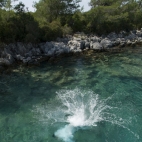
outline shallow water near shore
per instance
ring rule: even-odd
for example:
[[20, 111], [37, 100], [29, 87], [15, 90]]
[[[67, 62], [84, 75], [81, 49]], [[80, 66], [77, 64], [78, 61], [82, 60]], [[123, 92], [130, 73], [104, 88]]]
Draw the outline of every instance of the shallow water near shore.
[[53, 62], [43, 62], [40, 66], [30, 67], [23, 67], [21, 66], [14, 69], [9, 73], [3, 74], [0, 75], [0, 141], [3, 142], [141, 142], [142, 140], [142, 81], [142, 48], [137, 48], [135, 49], [129, 49], [128, 51], [120, 53], [95, 53], [65, 57], [60, 58]]

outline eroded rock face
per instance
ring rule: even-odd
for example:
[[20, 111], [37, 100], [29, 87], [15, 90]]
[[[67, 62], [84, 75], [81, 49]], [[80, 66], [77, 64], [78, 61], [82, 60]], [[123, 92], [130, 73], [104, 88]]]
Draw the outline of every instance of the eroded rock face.
[[108, 39], [103, 39], [101, 42], [101, 44], [104, 49], [113, 47], [112, 41]]
[[96, 50], [100, 50], [104, 48], [103, 47], [99, 42], [96, 42], [92, 44], [92, 49]]
[[8, 66], [12, 65], [12, 62], [9, 60], [5, 58], [0, 58], [0, 66]]
[[137, 30], [127, 33], [123, 31], [118, 34], [114, 33], [116, 32], [111, 33], [107, 36], [103, 35], [101, 37], [94, 35], [88, 35], [88, 36], [82, 33], [78, 33], [73, 36], [68, 37], [70, 38], [57, 38], [56, 42], [54, 41], [43, 43], [38, 44], [34, 44], [28, 43], [30, 44], [24, 44], [19, 42], [15, 44], [13, 44], [5, 45], [5, 47], [0, 49], [0, 70], [5, 66], [9, 66], [13, 64], [13, 63], [20, 62], [24, 64], [38, 64], [38, 62], [44, 60], [44, 58], [47, 59], [61, 55], [65, 53], [72, 53], [81, 52], [84, 50], [98, 50], [102, 51], [106, 49], [108, 50], [111, 49], [121, 48], [127, 46], [134, 46], [137, 44], [142, 44], [142, 30], [139, 31]]

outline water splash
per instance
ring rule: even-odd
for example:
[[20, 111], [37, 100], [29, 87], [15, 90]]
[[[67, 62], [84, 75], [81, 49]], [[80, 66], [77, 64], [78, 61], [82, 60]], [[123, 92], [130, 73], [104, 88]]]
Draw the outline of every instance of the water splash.
[[58, 98], [62, 103], [61, 109], [62, 107], [67, 108], [62, 110], [65, 114], [69, 114], [67, 116], [66, 122], [67, 122], [73, 126], [75, 127], [92, 126], [96, 126], [96, 123], [102, 121], [104, 118], [104, 110], [109, 109], [111, 109], [111, 107], [105, 104], [105, 101], [107, 100], [99, 100], [99, 98], [97, 94], [95, 94], [91, 91], [82, 91], [78, 89], [74, 89], [76, 90], [63, 90], [59, 92], [57, 92], [58, 96]]
[[[45, 121], [50, 121], [50, 123], [52, 119], [52, 124], [56, 124], [54, 123], [59, 122], [67, 123], [67, 125], [66, 125], [55, 132], [54, 135], [55, 136], [65, 142], [74, 142], [73, 139], [73, 134], [79, 129], [81, 129], [87, 127], [97, 126], [97, 123], [103, 121], [112, 123], [126, 129], [136, 136], [138, 138], [140, 137], [135, 134], [127, 127], [131, 122], [129, 119], [123, 119], [117, 115], [113, 113], [114, 109], [120, 109], [118, 108], [109, 106], [108, 103], [112, 98], [110, 97], [106, 99], [99, 99], [99, 95], [95, 94], [91, 91], [83, 91], [77, 88], [73, 90], [62, 90], [58, 92], [57, 93], [57, 97], [51, 104], [51, 108], [49, 104], [48, 107], [48, 113]], [[55, 108], [52, 106], [56, 104]], [[45, 114], [43, 110], [44, 116]]]
[[73, 140], [73, 134], [76, 130], [76, 128], [69, 124], [70, 125], [64, 125], [66, 126], [58, 130], [54, 133], [55, 136], [61, 139], [66, 142], [73, 142], [72, 138]]

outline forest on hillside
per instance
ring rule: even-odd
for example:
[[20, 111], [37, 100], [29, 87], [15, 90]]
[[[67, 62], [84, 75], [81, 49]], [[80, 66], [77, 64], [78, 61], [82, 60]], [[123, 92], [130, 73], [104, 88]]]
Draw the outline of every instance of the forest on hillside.
[[107, 34], [111, 32], [115, 32], [117, 33], [123, 30], [129, 32], [130, 30], [141, 29], [142, 25], [142, 0], [91, 0], [90, 3], [91, 8], [88, 12], [83, 12], [79, 4], [80, 0], [41, 0], [37, 3], [33, 4], [37, 11], [33, 12], [30, 12], [21, 1], [17, 5], [13, 6], [14, 1], [10, 0], [0, 0], [0, 43], [23, 42], [30, 42], [35, 43], [49, 41], [54, 40], [58, 37], [63, 37], [69, 34], [72, 34], [76, 32], [83, 32], [87, 34], [93, 33], [98, 35]]

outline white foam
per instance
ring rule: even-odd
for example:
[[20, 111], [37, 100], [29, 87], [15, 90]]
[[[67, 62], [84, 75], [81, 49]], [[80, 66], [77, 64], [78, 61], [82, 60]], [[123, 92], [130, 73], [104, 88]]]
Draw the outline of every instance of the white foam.
[[91, 91], [84, 92], [79, 90], [80, 89], [76, 89], [74, 90], [70, 90], [57, 92], [59, 99], [60, 100], [62, 101], [62, 105], [67, 108], [64, 112], [68, 114], [71, 114], [67, 117], [66, 122], [68, 122], [70, 124], [75, 127], [92, 126], [96, 126], [96, 123], [102, 120], [103, 120], [103, 114], [104, 110], [108, 109], [110, 107], [105, 104], [105, 101], [100, 101], [97, 94], [95, 94]]
[[[62, 102], [62, 106], [60, 109], [61, 113], [63, 108], [67, 108], [63, 110], [64, 113], [69, 115], [65, 118], [64, 122], [68, 122], [70, 124], [68, 125], [64, 125], [66, 126], [56, 131], [54, 135], [60, 139], [61, 139], [66, 142], [73, 142], [73, 135], [75, 131], [79, 128], [86, 126], [96, 126], [96, 123], [102, 120], [103, 120], [103, 111], [109, 107], [103, 102], [105, 101], [100, 101], [97, 94], [95, 94], [91, 91], [85, 92], [78, 90], [80, 89], [77, 89], [73, 90], [69, 90], [57, 92], [58, 96], [58, 99]], [[55, 117], [55, 114], [58, 114], [57, 111], [51, 114]]]
[[73, 140], [73, 134], [75, 131], [75, 127], [74, 127], [71, 125], [64, 125], [66, 126], [58, 130], [54, 133], [55, 136], [62, 140], [66, 142], [73, 142], [72, 138]]
[[[112, 113], [114, 109], [118, 109], [115, 107], [111, 107], [107, 105], [107, 101], [111, 100], [111, 97], [105, 100], [99, 99], [98, 95], [93, 93], [92, 91], [83, 91], [79, 89], [76, 89], [72, 90], [64, 90], [57, 92], [57, 98], [53, 101], [56, 101], [49, 105], [52, 107], [48, 106], [45, 108], [49, 108], [46, 112], [41, 109], [40, 107], [39, 111], [43, 114], [43, 116], [47, 115], [47, 117], [44, 117], [45, 121], [52, 120], [53, 124], [57, 122], [67, 123], [69, 124], [64, 126], [66, 127], [61, 128], [54, 133], [55, 136], [65, 142], [73, 142], [73, 135], [77, 130], [85, 127], [96, 126], [97, 126], [97, 123], [101, 121], [105, 121], [121, 127], [126, 129], [136, 136], [127, 126], [128, 122], [129, 123], [128, 119], [125, 120], [113, 113]], [[54, 106], [56, 107], [54, 109], [53, 105]], [[40, 118], [41, 120], [41, 116], [40, 114]]]

